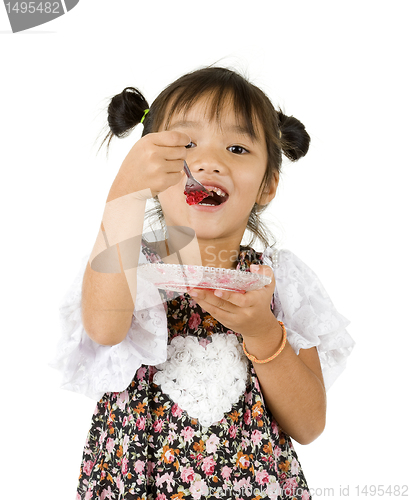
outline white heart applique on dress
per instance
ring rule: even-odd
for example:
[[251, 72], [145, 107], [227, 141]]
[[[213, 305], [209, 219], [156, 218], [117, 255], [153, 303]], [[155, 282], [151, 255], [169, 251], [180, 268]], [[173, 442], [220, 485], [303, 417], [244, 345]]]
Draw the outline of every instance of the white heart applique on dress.
[[182, 409], [192, 418], [198, 419], [201, 424], [207, 427], [220, 421], [244, 393], [248, 379], [248, 361], [235, 334], [214, 333], [209, 337], [212, 341], [206, 344], [207, 340], [200, 340], [194, 336], [178, 336], [173, 339], [167, 349], [167, 361], [155, 366], [159, 371], [154, 375], [153, 382], [161, 387], [162, 391], [166, 394]]

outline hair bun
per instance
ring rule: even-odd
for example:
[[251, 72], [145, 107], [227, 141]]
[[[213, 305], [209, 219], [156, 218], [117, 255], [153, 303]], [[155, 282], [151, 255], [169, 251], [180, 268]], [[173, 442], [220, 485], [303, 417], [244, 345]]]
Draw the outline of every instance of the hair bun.
[[310, 137], [306, 130], [304, 125], [300, 121], [294, 117], [285, 115], [280, 109], [278, 112], [278, 119], [279, 129], [281, 133], [282, 150], [284, 155], [292, 161], [296, 161], [300, 158], [306, 155], [309, 149], [310, 141]]
[[108, 123], [112, 134], [118, 137], [124, 137], [129, 134], [134, 127], [140, 122], [144, 114], [144, 111], [149, 108], [149, 104], [141, 93], [136, 88], [130, 87], [126, 87], [121, 93], [114, 96], [111, 101], [108, 107]]

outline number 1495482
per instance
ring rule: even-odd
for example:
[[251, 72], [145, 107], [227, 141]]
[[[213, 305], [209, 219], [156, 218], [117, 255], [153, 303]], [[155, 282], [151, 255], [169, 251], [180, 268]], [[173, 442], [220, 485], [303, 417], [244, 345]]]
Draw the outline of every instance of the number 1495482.
[[5, 4], [7, 10], [9, 14], [13, 12], [15, 13], [28, 14], [42, 13], [51, 14], [62, 14], [62, 6], [60, 2], [38, 2], [31, 1], [27, 2], [9, 2]]
[[358, 485], [354, 488], [356, 489], [357, 496], [383, 496], [409, 497], [409, 487], [406, 485], [366, 485], [362, 486]]

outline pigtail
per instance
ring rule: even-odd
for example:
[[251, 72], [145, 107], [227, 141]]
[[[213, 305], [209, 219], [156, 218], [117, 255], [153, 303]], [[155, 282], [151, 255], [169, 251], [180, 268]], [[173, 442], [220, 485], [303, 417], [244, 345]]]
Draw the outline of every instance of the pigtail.
[[308, 153], [310, 142], [310, 137], [306, 130], [304, 125], [300, 121], [294, 117], [285, 115], [281, 110], [277, 111], [281, 143], [283, 154], [292, 161], [296, 161]]
[[144, 118], [149, 107], [148, 103], [140, 91], [132, 87], [126, 87], [121, 93], [116, 95], [112, 98], [108, 108], [108, 125], [110, 130], [105, 137], [101, 145], [102, 146], [108, 139], [107, 150], [110, 144], [111, 140], [114, 136], [122, 138], [128, 136], [137, 124], [141, 123], [142, 118]]

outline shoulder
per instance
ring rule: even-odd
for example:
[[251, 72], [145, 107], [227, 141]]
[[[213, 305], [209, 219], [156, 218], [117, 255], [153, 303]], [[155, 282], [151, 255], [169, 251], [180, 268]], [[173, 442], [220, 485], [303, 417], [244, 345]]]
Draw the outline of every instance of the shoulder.
[[277, 284], [286, 283], [298, 283], [305, 286], [310, 285], [316, 289], [320, 288], [321, 291], [326, 297], [327, 295], [316, 273], [300, 258], [288, 249], [278, 249], [274, 247], [270, 247], [264, 251], [262, 258], [264, 264], [270, 265], [274, 272]]
[[273, 246], [267, 248], [262, 255], [262, 263], [270, 266], [274, 270], [275, 280], [288, 279], [296, 280], [295, 279], [309, 278], [308, 277], [317, 279], [316, 275], [311, 268], [296, 255], [288, 249], [278, 249]]
[[313, 270], [291, 251], [270, 249], [264, 262], [270, 264], [269, 259], [273, 263], [272, 267], [274, 272], [276, 283], [274, 295], [274, 313], [278, 320], [283, 321], [288, 331], [288, 340], [298, 355], [300, 349], [317, 348], [327, 389], [344, 368], [346, 360], [354, 345], [354, 341], [346, 330], [349, 320], [339, 313], [321, 282]]
[[278, 268], [283, 268], [291, 266], [305, 272], [315, 274], [311, 268], [299, 257], [291, 251], [287, 249], [278, 250], [277, 255]]
[[273, 264], [272, 266], [276, 280], [275, 297], [278, 303], [280, 302], [283, 308], [286, 309], [289, 315], [302, 312], [306, 313], [308, 308], [313, 312], [322, 314], [334, 307], [327, 292], [317, 275], [307, 264], [291, 251], [287, 249], [282, 249], [274, 251], [271, 259]]

